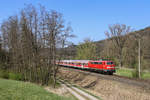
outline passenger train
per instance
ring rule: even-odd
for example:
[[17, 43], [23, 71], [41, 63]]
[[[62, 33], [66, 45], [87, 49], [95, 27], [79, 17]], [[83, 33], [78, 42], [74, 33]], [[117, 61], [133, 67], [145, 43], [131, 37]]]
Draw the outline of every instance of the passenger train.
[[106, 73], [110, 75], [114, 75], [113, 74], [115, 71], [115, 66], [113, 62], [108, 60], [59, 60], [61, 61], [57, 61], [56, 63], [61, 66], [70, 67], [72, 67], [82, 69], [90, 70], [99, 72]]

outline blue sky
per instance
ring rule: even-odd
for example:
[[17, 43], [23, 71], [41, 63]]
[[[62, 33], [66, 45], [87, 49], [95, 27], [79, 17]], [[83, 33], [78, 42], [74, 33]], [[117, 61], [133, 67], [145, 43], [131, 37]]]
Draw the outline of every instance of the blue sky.
[[90, 38], [95, 41], [105, 39], [106, 37], [103, 33], [108, 29], [108, 25], [117, 23], [124, 24], [131, 26], [134, 30], [137, 30], [150, 26], [150, 0], [0, 0], [0, 23], [9, 16], [16, 14], [23, 8], [25, 4], [32, 4], [36, 6], [38, 6], [38, 4], [40, 4], [44, 6], [49, 10], [55, 10], [62, 13], [66, 22], [70, 22], [73, 29], [73, 34], [74, 34], [78, 37], [70, 40], [76, 44], [83, 41], [83, 39], [88, 38]]

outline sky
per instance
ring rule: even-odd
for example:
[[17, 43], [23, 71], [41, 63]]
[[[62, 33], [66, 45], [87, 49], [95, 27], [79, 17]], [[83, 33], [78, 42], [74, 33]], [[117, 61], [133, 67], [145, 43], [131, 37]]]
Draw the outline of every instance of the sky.
[[106, 38], [104, 32], [108, 30], [108, 25], [116, 24], [117, 23], [121, 24], [125, 24], [132, 27], [133, 30], [137, 30], [145, 28], [150, 26], [150, 0], [0, 0], [0, 23], [2, 23], [2, 21], [6, 19], [10, 16], [17, 14], [21, 9], [25, 7], [25, 4], [31, 4], [35, 6], [37, 6], [40, 4], [44, 6], [48, 10], [55, 10], [63, 14], [63, 17], [66, 23], [71, 23], [71, 24], [73, 31], [72, 33], [77, 36], [69, 41], [71, 41], [76, 44], [83, 41], [85, 38], [89, 38], [94, 41], [102, 40]]

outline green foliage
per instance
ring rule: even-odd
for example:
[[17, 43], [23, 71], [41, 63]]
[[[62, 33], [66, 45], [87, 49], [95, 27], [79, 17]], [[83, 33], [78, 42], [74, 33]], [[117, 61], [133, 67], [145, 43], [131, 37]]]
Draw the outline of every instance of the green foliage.
[[22, 80], [23, 78], [24, 77], [20, 74], [16, 73], [9, 73], [9, 79], [16, 80]]
[[77, 46], [77, 54], [76, 59], [86, 59], [84, 60], [89, 59], [95, 59], [96, 57], [96, 45], [92, 42], [89, 40], [85, 40], [83, 44], [82, 42], [81, 44]]
[[2, 70], [1, 72], [0, 70], [0, 77], [5, 79], [9, 79], [9, 73], [6, 71]]
[[11, 80], [0, 79], [0, 100], [72, 100], [72, 99], [60, 96], [57, 95], [49, 92], [44, 89], [43, 88], [43, 87], [35, 85], [36, 84], [27, 83]]
[[22, 75], [18, 73], [14, 73], [3, 70], [0, 70], [0, 78], [8, 79], [17, 80], [23, 80], [23, 76]]
[[135, 71], [132, 71], [132, 77], [134, 78], [138, 78], [139, 76], [139, 74], [137, 70], [133, 70]]
[[133, 63], [134, 70], [132, 72], [132, 77], [137, 78], [139, 77], [138, 66], [138, 64], [136, 62], [134, 65]]

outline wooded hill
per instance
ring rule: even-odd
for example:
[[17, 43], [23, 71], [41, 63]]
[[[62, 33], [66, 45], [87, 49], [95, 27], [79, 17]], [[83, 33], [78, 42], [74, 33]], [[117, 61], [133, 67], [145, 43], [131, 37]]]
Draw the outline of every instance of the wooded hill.
[[[123, 36], [125, 39], [125, 43], [123, 47], [123, 48], [122, 52], [123, 56], [122, 60], [123, 58], [122, 64], [123, 62], [123, 67], [134, 68], [136, 68], [138, 65], [138, 50], [139, 46], [138, 42], [139, 38], [141, 42], [141, 66], [143, 70], [146, 69], [150, 70], [150, 27], [147, 27], [147, 28], [136, 31], [131, 32], [128, 34]], [[107, 39], [98, 41], [89, 41], [96, 45], [96, 50], [95, 57], [92, 59], [98, 59], [102, 58], [106, 59], [110, 59], [113, 60], [118, 66], [119, 61], [118, 54], [118, 49], [113, 45], [115, 45], [112, 41], [115, 37]], [[78, 48], [79, 46], [85, 44], [83, 43], [82, 43], [78, 45], [72, 45], [67, 48], [66, 49], [67, 58], [65, 59], [78, 59], [77, 55], [78, 53]], [[86, 59], [90, 59], [92, 58], [88, 58]], [[83, 56], [85, 53], [84, 51], [84, 53]], [[92, 53], [94, 52], [89, 52]], [[82, 59], [81, 57], [80, 59]]]

